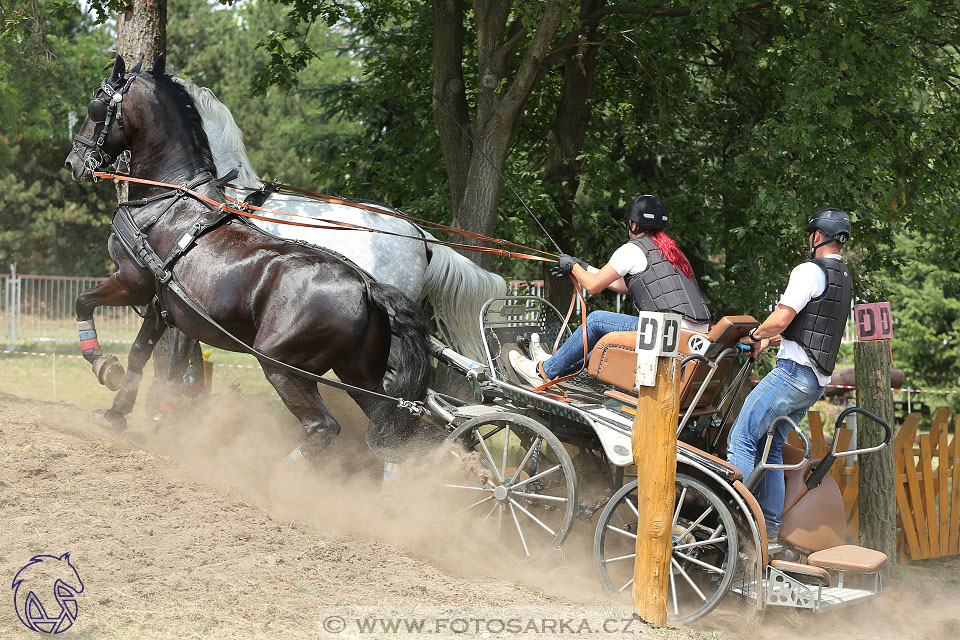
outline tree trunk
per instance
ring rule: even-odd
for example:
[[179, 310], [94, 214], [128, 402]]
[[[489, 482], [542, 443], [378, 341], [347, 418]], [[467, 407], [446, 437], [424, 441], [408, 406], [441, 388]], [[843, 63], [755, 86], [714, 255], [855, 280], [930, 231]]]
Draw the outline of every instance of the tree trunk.
[[[527, 34], [519, 20], [510, 21], [509, 3], [499, 0], [484, 3], [476, 13], [478, 52], [477, 112], [474, 120], [469, 122], [463, 70], [463, 28], [464, 10], [462, 0], [434, 0], [433, 69], [434, 109], [452, 196], [452, 225], [486, 235], [493, 235], [502, 187], [500, 175], [508, 152], [518, 132], [524, 104], [539, 78], [539, 73], [566, 7], [566, 0], [547, 0], [539, 23], [510, 81], [504, 86], [502, 81], [515, 64], [514, 56]], [[461, 126], [469, 132], [475, 143], [470, 143]]]
[[[117, 26], [117, 53], [123, 57], [128, 70], [142, 57], [144, 62], [143, 71], [152, 70], [155, 56], [166, 53], [166, 8], [167, 0], [134, 0], [119, 14]], [[153, 355], [155, 377], [147, 394], [147, 410], [149, 416], [155, 414], [163, 394], [168, 376], [169, 358], [171, 348], [172, 332], [167, 330], [158, 342]], [[117, 184], [118, 201], [127, 201], [127, 183], [122, 181]]]
[[152, 69], [154, 57], [166, 52], [166, 0], [134, 0], [118, 15], [117, 38], [117, 52], [123, 57], [128, 69], [142, 57], [144, 61], [144, 70]]
[[[859, 456], [859, 490], [858, 497], [860, 545], [886, 553], [890, 561], [886, 568], [887, 575], [892, 575], [896, 566], [896, 512], [894, 451], [888, 446], [880, 451]], [[890, 381], [889, 342], [885, 340], [857, 341], [854, 346], [857, 406], [874, 413], [893, 426], [893, 400]], [[857, 422], [857, 448], [874, 446], [880, 443], [884, 436], [882, 427], [866, 417], [860, 416]]]

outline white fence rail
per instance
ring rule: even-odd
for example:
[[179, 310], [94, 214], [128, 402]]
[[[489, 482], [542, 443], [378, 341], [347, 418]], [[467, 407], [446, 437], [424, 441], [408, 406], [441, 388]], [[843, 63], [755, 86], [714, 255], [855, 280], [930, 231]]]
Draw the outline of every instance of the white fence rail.
[[[20, 344], [69, 341], [78, 339], [75, 310], [75, 300], [80, 293], [97, 285], [106, 278], [96, 277], [46, 276], [18, 274], [12, 269], [10, 274], [0, 274], [0, 316], [5, 338], [4, 343], [8, 349], [14, 349]], [[97, 309], [94, 315], [101, 343], [132, 343], [140, 326], [140, 319], [131, 307], [102, 307]]]

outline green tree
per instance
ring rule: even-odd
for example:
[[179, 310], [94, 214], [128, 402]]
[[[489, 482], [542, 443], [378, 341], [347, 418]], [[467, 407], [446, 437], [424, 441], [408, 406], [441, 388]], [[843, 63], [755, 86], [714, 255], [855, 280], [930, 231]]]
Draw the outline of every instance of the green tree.
[[902, 266], [891, 280], [891, 304], [895, 322], [892, 346], [896, 365], [904, 369], [908, 386], [960, 388], [960, 267], [960, 256], [955, 247], [947, 247], [935, 236], [912, 237], [900, 236], [891, 256], [892, 261]]
[[73, 134], [84, 117], [90, 90], [100, 82], [108, 43], [104, 35], [90, 30], [91, 22], [69, 6], [49, 0], [24, 0], [5, 3], [1, 15], [7, 28], [0, 39], [0, 230], [0, 264], [17, 263], [20, 272], [106, 274], [111, 266], [105, 248], [115, 197], [112, 190], [75, 184], [62, 169]]
[[[805, 255], [803, 225], [810, 212], [827, 204], [847, 209], [855, 216], [860, 259], [856, 265], [865, 289], [876, 289], [885, 253], [897, 233], [941, 230], [943, 242], [957, 242], [958, 143], [957, 50], [960, 10], [954, 3], [891, 3], [864, 0], [819, 6], [791, 2], [695, 1], [683, 7], [630, 6], [601, 2], [466, 3], [436, 0], [430, 9], [409, 0], [369, 0], [360, 6], [292, 0], [294, 18], [345, 17], [365, 70], [329, 102], [363, 126], [347, 157], [328, 154], [326, 170], [344, 175], [343, 189], [357, 193], [353, 186], [417, 184], [411, 204], [433, 206], [437, 193], [449, 193], [448, 206], [425, 211], [471, 230], [529, 240], [538, 234], [512, 198], [501, 199], [501, 183], [480, 153], [481, 149], [519, 190], [563, 248], [602, 262], [622, 236], [608, 218], [640, 191], [661, 194], [674, 214], [670, 227], [695, 264], [715, 313], [764, 311], [784, 285], [789, 268]], [[289, 50], [272, 43], [275, 56], [263, 78], [289, 84], [303, 50], [294, 36]], [[471, 134], [472, 143], [447, 114], [448, 109]], [[425, 108], [433, 111], [433, 127], [426, 127]]]
[[245, 141], [253, 166], [265, 177], [278, 178], [287, 183], [309, 187], [315, 183], [318, 159], [304, 138], [331, 135], [351, 127], [348, 121], [329, 122], [319, 114], [315, 103], [309, 100], [310, 94], [357, 71], [357, 64], [350, 56], [340, 55], [342, 34], [318, 24], [310, 30], [307, 40], [316, 54], [299, 74], [300, 84], [295, 90], [272, 86], [256, 97], [250, 95], [251, 80], [266, 67], [271, 58], [270, 52], [256, 45], [267, 35], [282, 29], [287, 23], [289, 10], [282, 6], [261, 0], [252, 0], [228, 7], [215, 5], [203, 0], [185, 0], [168, 6], [168, 60], [170, 68], [195, 84], [210, 88], [230, 110], [245, 136]]

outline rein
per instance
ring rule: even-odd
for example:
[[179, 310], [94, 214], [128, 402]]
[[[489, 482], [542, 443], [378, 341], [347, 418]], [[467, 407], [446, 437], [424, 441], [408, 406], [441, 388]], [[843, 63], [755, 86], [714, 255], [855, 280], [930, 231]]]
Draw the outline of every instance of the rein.
[[[225, 194], [224, 198], [238, 207], [233, 208], [197, 192], [188, 186], [102, 172], [93, 172], [94, 177], [165, 187], [178, 192], [177, 200], [182, 194], [187, 194], [215, 208], [220, 212], [229, 212], [243, 217], [295, 226], [331, 230], [350, 230], [377, 233], [472, 251], [546, 262], [557, 262], [554, 258], [493, 248], [405, 235], [340, 221], [329, 221], [327, 225], [290, 221], [254, 214], [250, 210], [312, 220], [316, 218], [245, 204]], [[459, 234], [469, 238], [517, 247], [549, 255], [553, 254], [500, 239], [496, 239], [437, 223], [433, 223], [368, 205], [308, 191], [285, 185], [277, 185], [281, 188], [309, 196], [316, 200], [353, 207], [406, 220], [426, 223], [434, 228]], [[555, 352], [574, 309], [578, 297], [581, 302], [581, 323], [584, 349], [583, 364], [575, 373], [557, 378], [535, 388], [533, 392], [539, 392], [579, 375], [587, 365], [589, 350], [586, 329], [587, 316], [586, 301], [579, 283], [571, 273], [575, 291], [553, 348]], [[352, 387], [343, 383], [334, 384], [328, 380], [274, 360], [250, 347], [224, 329], [211, 318], [183, 292], [181, 287], [168, 282], [167, 286], [206, 320], [249, 352], [293, 373], [340, 388]], [[362, 389], [365, 393], [390, 399], [412, 412], [416, 411], [415, 407], [408, 406], [405, 401]], [[562, 399], [566, 399], [566, 394], [562, 389], [558, 389]]]
[[[248, 210], [253, 210], [304, 219], [315, 220], [311, 217], [244, 204], [228, 196], [223, 196], [238, 207], [233, 208], [181, 185], [104, 172], [93, 172], [94, 177], [101, 179], [110, 179], [164, 187], [180, 191], [223, 211], [233, 213], [243, 217], [281, 224], [311, 228], [331, 230], [353, 230], [377, 233], [451, 247], [457, 249], [546, 262], [556, 262], [555, 258], [516, 252], [490, 247], [484, 247], [402, 234], [339, 221], [329, 221], [325, 224], [320, 224], [281, 220], [271, 217], [256, 215]], [[339, 203], [387, 215], [392, 215], [377, 208], [344, 200]], [[487, 239], [490, 241], [519, 247], [533, 251], [539, 250], [496, 239]], [[488, 237], [474, 234], [479, 239]], [[397, 218], [403, 215], [392, 214]], [[471, 233], [463, 231], [463, 235]]]
[[[473, 239], [500, 245], [510, 246], [552, 257], [558, 255], [502, 239], [491, 237], [419, 218], [398, 212], [363, 204], [359, 202], [319, 193], [276, 182], [277, 192], [289, 195], [297, 195], [322, 202], [349, 206], [400, 219], [435, 230], [452, 233]], [[239, 188], [235, 185], [229, 184], [225, 186]]]

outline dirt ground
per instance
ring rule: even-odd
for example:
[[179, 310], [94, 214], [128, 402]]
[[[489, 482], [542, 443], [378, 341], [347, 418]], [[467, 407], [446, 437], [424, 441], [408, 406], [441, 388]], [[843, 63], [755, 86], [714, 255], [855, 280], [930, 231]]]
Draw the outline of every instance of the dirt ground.
[[[68, 552], [84, 583], [76, 623], [62, 638], [277, 638], [396, 637], [410, 634], [341, 631], [324, 625], [331, 615], [349, 619], [352, 612], [423, 610], [435, 618], [484, 613], [521, 619], [618, 616], [600, 591], [588, 557], [590, 526], [582, 524], [565, 552], [534, 564], [518, 564], [498, 556], [494, 546], [445, 519], [426, 487], [429, 473], [404, 470], [411, 483], [386, 497], [381, 494], [381, 465], [363, 446], [358, 428], [347, 428], [329, 452], [321, 471], [293, 473], [278, 463], [300, 436], [279, 403], [264, 403], [225, 394], [161, 426], [141, 418], [119, 435], [99, 427], [95, 415], [65, 403], [43, 403], [0, 393], [0, 582], [7, 584], [32, 555]], [[815, 617], [780, 613], [756, 622], [737, 610], [717, 613], [695, 628], [659, 630], [614, 625], [579, 637], [631, 635], [672, 640], [770, 637], [954, 639], [960, 634], [960, 565], [956, 563], [913, 569], [882, 597], [856, 608]], [[0, 606], [0, 638], [35, 637], [16, 618], [11, 591]], [[355, 408], [330, 396], [330, 407], [346, 426], [364, 424]], [[476, 625], [464, 631], [456, 627], [424, 631], [458, 637], [476, 635]], [[578, 627], [554, 629], [523, 627], [539, 636], [576, 633]]]

